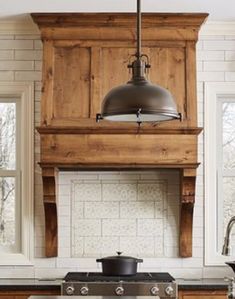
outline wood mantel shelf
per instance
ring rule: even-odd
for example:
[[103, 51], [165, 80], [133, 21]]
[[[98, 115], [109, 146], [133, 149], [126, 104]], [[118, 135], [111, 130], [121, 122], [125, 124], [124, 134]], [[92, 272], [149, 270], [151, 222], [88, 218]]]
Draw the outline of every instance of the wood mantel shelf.
[[196, 63], [195, 49], [200, 27], [209, 14], [192, 14], [144, 13], [142, 20], [143, 29], [142, 36], [143, 53], [149, 56], [151, 65], [148, 76], [151, 81], [170, 90], [174, 97], [182, 119], [163, 123], [145, 124], [139, 128], [134, 124], [113, 123], [105, 121], [96, 124], [96, 113], [100, 112], [102, 100], [109, 90], [115, 86], [125, 83], [129, 80], [129, 73], [126, 67], [131, 56], [135, 53], [136, 37], [136, 14], [128, 13], [36, 13], [31, 16], [39, 26], [43, 43], [43, 67], [41, 109], [41, 125], [37, 128], [41, 138], [41, 152], [40, 165], [42, 169], [43, 191], [46, 225], [46, 256], [50, 257], [57, 256], [58, 249], [57, 206], [56, 180], [59, 169], [99, 170], [150, 169], [166, 168], [171, 169], [179, 169], [181, 176], [180, 256], [185, 257], [192, 256], [193, 211], [195, 199], [196, 170], [199, 164], [197, 157], [197, 138], [202, 129], [197, 127]]
[[37, 131], [41, 134], [140, 134], [173, 135], [182, 135], [180, 134], [199, 135], [203, 128], [194, 127], [196, 128], [169, 128], [147, 127], [143, 127], [143, 126], [139, 128], [137, 125], [133, 127], [127, 127], [119, 128], [121, 127], [113, 128], [108, 128], [101, 126], [101, 128], [97, 125], [92, 127], [48, 127], [50, 126], [42, 127], [37, 127]]

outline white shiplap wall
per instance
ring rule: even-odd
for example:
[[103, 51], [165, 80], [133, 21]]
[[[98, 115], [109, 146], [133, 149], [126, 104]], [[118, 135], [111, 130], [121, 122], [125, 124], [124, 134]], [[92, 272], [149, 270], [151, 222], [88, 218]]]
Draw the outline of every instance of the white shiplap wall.
[[[71, 199], [70, 194], [71, 186], [71, 182], [77, 179], [79, 173], [61, 173], [59, 180], [59, 257], [47, 259], [43, 258], [44, 246], [44, 224], [40, 169], [37, 163], [39, 156], [39, 137], [35, 130], [35, 255], [34, 266], [30, 267], [1, 267], [0, 278], [17, 277], [38, 277], [42, 278], [49, 277], [62, 277], [68, 270], [78, 270], [82, 271], [89, 270], [98, 270], [94, 257], [83, 257], [71, 258], [71, 252], [70, 247], [73, 242], [71, 238], [71, 210], [70, 205]], [[193, 238], [194, 242], [193, 253], [193, 258], [183, 259], [176, 257], [176, 253], [173, 249], [174, 245], [171, 241], [172, 250], [170, 254], [163, 257], [150, 257], [146, 258], [144, 264], [140, 266], [142, 271], [169, 271], [176, 277], [196, 278], [205, 277], [223, 277], [231, 273], [224, 267], [204, 267], [204, 252], [203, 248], [204, 242], [204, 213], [203, 182], [203, 133], [199, 138], [199, 161], [202, 163], [198, 170], [196, 201], [194, 217], [194, 225]], [[33, 81], [35, 84], [35, 125], [39, 125], [40, 112], [41, 64], [42, 46], [38, 35], [4, 34], [0, 36], [0, 81]], [[219, 35], [211, 36], [201, 36], [197, 46], [198, 90], [198, 112], [199, 126], [203, 126], [203, 82], [235, 81], [235, 36], [229, 36]], [[160, 180], [166, 175], [160, 172], [154, 173]], [[142, 174], [138, 173], [140, 180]], [[101, 174], [95, 173], [97, 177]], [[173, 229], [177, 230], [176, 225]]]

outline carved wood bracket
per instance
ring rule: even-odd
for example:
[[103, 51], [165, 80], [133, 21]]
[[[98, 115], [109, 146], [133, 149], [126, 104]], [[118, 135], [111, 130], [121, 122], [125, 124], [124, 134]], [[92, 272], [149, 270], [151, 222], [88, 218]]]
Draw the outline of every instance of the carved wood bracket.
[[46, 245], [45, 255], [48, 257], [56, 257], [58, 254], [58, 233], [57, 216], [56, 193], [57, 195], [56, 188], [57, 184], [56, 183], [58, 169], [54, 167], [49, 168], [47, 167], [42, 167], [43, 192], [43, 199], [45, 215], [45, 247]]
[[181, 204], [180, 227], [180, 243], [179, 252], [181, 257], [192, 257], [192, 241], [193, 219], [193, 214], [195, 199], [196, 172], [196, 169], [183, 169], [181, 172]]

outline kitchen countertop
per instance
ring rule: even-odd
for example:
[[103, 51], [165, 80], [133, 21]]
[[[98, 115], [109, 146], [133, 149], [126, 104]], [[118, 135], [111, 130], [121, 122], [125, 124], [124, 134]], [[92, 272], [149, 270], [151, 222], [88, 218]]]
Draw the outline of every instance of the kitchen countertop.
[[49, 280], [37, 279], [0, 279], [0, 291], [3, 290], [52, 290], [60, 290], [62, 280], [58, 279]]
[[[17, 290], [21, 289], [34, 290], [60, 290], [62, 280], [60, 279], [49, 280], [37, 279], [0, 279], [0, 290]], [[187, 279], [177, 279], [178, 286], [179, 290], [223, 290], [227, 289], [228, 283], [221, 279], [191, 279], [193, 280]]]
[[227, 289], [228, 283], [229, 282], [225, 282], [224, 279], [191, 279], [193, 280], [187, 279], [177, 279], [176, 281], [178, 284], [178, 289], [181, 290], [220, 290]]

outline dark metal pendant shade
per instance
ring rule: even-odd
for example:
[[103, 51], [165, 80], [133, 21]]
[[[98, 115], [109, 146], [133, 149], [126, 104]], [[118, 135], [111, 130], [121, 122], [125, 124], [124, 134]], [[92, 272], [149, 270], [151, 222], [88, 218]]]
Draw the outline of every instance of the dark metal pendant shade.
[[142, 122], [157, 122], [171, 120], [180, 118], [180, 114], [177, 112], [177, 108], [174, 100], [170, 92], [162, 87], [155, 84], [153, 84], [146, 79], [146, 70], [151, 67], [148, 61], [148, 57], [145, 55], [141, 55], [141, 17], [140, 0], [137, 0], [137, 51], [135, 55], [135, 60], [128, 67], [132, 69], [132, 79], [126, 84], [111, 89], [105, 97], [102, 103], [101, 114], [97, 114], [97, 121], [104, 119], [112, 121], [131, 122], [136, 122], [140, 124]]
[[171, 93], [167, 90], [157, 85], [152, 84], [146, 80], [140, 84], [141, 83], [135, 82], [128, 82], [127, 84], [116, 87], [109, 91], [109, 92], [105, 97], [102, 104], [101, 112], [102, 118], [113, 121], [142, 122], [154, 122], [170, 120], [179, 118], [179, 115], [177, 111], [176, 105], [172, 97]]

